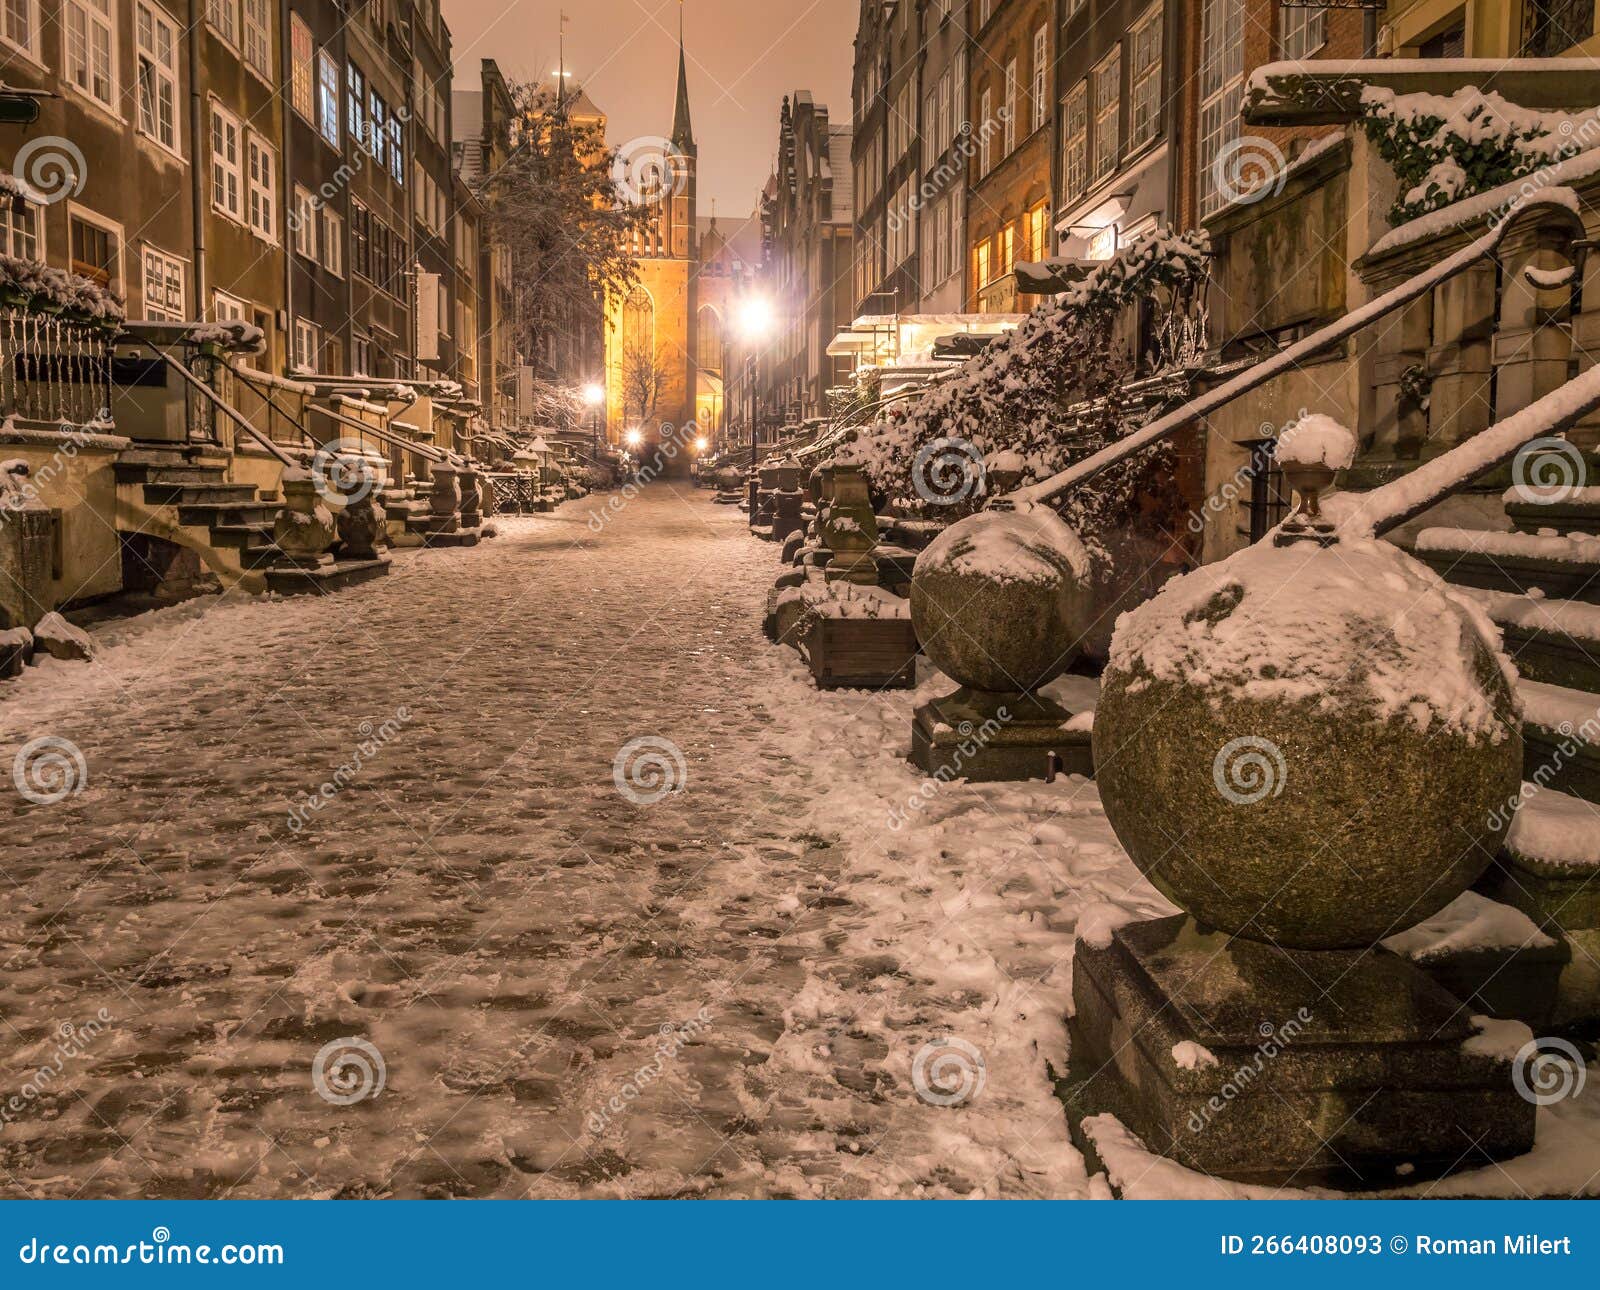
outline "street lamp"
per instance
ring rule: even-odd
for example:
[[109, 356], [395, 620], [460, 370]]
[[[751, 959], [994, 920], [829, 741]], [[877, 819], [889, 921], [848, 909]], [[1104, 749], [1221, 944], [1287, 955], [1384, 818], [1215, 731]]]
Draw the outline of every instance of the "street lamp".
[[[764, 344], [774, 329], [776, 320], [773, 302], [765, 294], [751, 293], [741, 302], [737, 316], [738, 329], [744, 341], [752, 348]], [[757, 467], [759, 431], [764, 408], [761, 392], [754, 379], [757, 368], [753, 353], [749, 358], [752, 390], [751, 463], [752, 471]]]
[[606, 389], [597, 383], [591, 382], [583, 388], [582, 396], [585, 403], [590, 409], [591, 423], [592, 455], [597, 468], [599, 464], [600, 410], [606, 399]]
[[625, 435], [625, 443], [629, 449], [637, 449], [642, 445], [643, 439], [643, 434], [639, 429], [635, 428], [627, 431]]

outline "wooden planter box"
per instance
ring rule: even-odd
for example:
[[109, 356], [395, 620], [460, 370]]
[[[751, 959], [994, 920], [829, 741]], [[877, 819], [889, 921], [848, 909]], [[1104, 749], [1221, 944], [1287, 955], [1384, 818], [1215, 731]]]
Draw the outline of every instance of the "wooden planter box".
[[820, 689], [913, 689], [918, 642], [910, 619], [895, 618], [818, 618], [814, 619], [801, 643], [801, 651]]

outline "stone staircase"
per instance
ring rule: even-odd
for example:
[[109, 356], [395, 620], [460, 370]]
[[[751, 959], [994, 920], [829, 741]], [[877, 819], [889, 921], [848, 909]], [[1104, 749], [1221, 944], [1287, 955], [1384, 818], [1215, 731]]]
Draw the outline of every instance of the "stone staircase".
[[[237, 585], [254, 592], [268, 589], [267, 570], [281, 562], [282, 555], [273, 538], [273, 525], [280, 499], [262, 495], [254, 485], [233, 483], [227, 480], [228, 457], [195, 449], [160, 446], [134, 446], [119, 456], [114, 468], [118, 491], [118, 517], [129, 586], [155, 583], [171, 596]], [[186, 554], [175, 559], [150, 539]]]
[[431, 497], [431, 486], [428, 481], [412, 477], [403, 485], [391, 485], [383, 490], [382, 499], [390, 541], [396, 547], [422, 547], [430, 533]]
[[[1476, 601], [1503, 631], [1506, 651], [1522, 676], [1518, 687], [1524, 703], [1525, 786], [1506, 846], [1479, 888], [1484, 894], [1521, 911], [1558, 943], [1554, 955], [1530, 946], [1490, 971], [1498, 977], [1498, 1007], [1533, 1025], [1592, 1039], [1600, 1036], [1600, 489], [1584, 488], [1542, 502], [1514, 488], [1504, 498], [1510, 532], [1438, 527], [1421, 530], [1414, 545], [1417, 556]], [[1600, 458], [1591, 458], [1591, 479], [1600, 477]], [[1548, 990], [1551, 970], [1560, 972], [1557, 990]], [[1515, 979], [1526, 976], [1528, 990], [1515, 989]]]

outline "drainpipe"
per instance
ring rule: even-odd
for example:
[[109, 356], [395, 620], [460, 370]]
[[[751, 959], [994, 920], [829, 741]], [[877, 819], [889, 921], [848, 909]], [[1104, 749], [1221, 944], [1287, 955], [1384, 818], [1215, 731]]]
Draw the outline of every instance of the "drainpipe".
[[190, 82], [191, 199], [193, 226], [193, 245], [194, 321], [206, 319], [207, 281], [205, 220], [208, 207], [205, 194], [208, 177], [204, 112], [202, 43], [205, 38], [204, 0], [188, 0], [188, 58]]
[[[295, 212], [293, 152], [294, 122], [291, 95], [280, 95], [273, 103], [274, 110], [281, 112], [281, 175], [279, 187], [284, 215], [279, 227], [282, 256], [286, 330], [285, 337], [285, 370], [292, 365], [295, 344], [294, 263], [296, 234], [289, 226]], [[286, 85], [292, 80], [291, 5], [280, 5], [279, 47], [282, 61], [280, 72]], [[320, 116], [320, 96], [319, 73], [313, 56], [313, 110]]]

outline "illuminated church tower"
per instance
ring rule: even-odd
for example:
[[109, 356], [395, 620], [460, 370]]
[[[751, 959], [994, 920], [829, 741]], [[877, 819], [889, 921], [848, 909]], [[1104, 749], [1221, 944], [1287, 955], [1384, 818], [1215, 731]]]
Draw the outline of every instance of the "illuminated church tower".
[[660, 171], [664, 178], [638, 197], [651, 208], [648, 226], [635, 242], [640, 281], [625, 297], [607, 302], [608, 435], [614, 443], [640, 442], [633, 453], [648, 463], [655, 449], [673, 439], [680, 449], [667, 466], [668, 474], [686, 474], [691, 460], [689, 445], [698, 433], [693, 423], [696, 409], [696, 320], [698, 311], [697, 152], [691, 121], [681, 15], [676, 105], [670, 139], [637, 141], [623, 148], [623, 159], [630, 162], [629, 149], [654, 148], [664, 154]]

